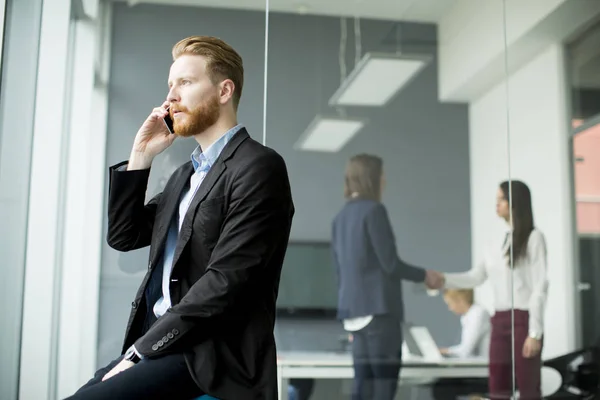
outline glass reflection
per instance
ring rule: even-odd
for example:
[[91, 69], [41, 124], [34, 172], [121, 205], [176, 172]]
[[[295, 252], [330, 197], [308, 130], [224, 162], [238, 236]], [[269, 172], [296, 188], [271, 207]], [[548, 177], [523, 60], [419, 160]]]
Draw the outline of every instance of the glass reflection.
[[[169, 91], [168, 78], [172, 60], [172, 46], [183, 38], [199, 34], [204, 34], [221, 38], [237, 50], [243, 59], [245, 76], [242, 99], [238, 111], [238, 118], [254, 138], [259, 138], [262, 132], [261, 117], [263, 111], [262, 98], [263, 88], [265, 16], [264, 5], [253, 10], [217, 8], [197, 5], [186, 7], [176, 5], [138, 4], [133, 7], [125, 3], [117, 2], [112, 5], [113, 9], [110, 84], [107, 137], [107, 167], [128, 158], [135, 135], [150, 110], [159, 105], [167, 98]], [[132, 299], [136, 298], [136, 291], [148, 270], [149, 248], [123, 252], [114, 251], [103, 240], [99, 315], [98, 326], [98, 367], [105, 366], [122, 350], [124, 328], [127, 324]], [[171, 146], [154, 159], [146, 192], [146, 202], [162, 191], [174, 171], [183, 164], [190, 161], [190, 157], [197, 144], [193, 138], [178, 138]]]
[[[452, 29], [439, 30], [444, 18], [453, 18], [450, 2], [427, 9], [417, 2], [389, 5], [356, 1], [339, 8], [333, 4], [292, 6], [271, 0], [268, 19], [268, 62], [266, 78], [266, 144], [284, 156], [290, 176], [296, 211], [280, 284], [276, 330], [280, 367], [280, 393], [295, 399], [349, 396], [353, 398], [454, 398], [459, 395], [487, 394], [490, 308], [487, 289], [451, 289], [450, 278], [445, 289], [443, 276], [470, 269], [473, 245], [478, 259], [490, 225], [482, 210], [493, 217], [493, 197], [498, 184], [508, 177], [506, 153], [493, 155], [495, 183], [476, 186], [478, 203], [473, 205], [471, 175], [486, 183], [490, 179], [477, 176], [487, 160], [472, 155], [472, 125], [480, 136], [476, 145], [482, 147], [506, 143], [506, 126], [496, 126], [496, 121], [506, 121], [505, 106], [494, 109], [494, 131], [488, 135], [489, 121], [470, 120], [466, 92], [458, 93], [463, 68], [467, 68], [464, 37], [457, 38]], [[491, 41], [502, 39], [502, 23], [498, 21]], [[327, 366], [332, 376], [321, 376], [314, 365]], [[422, 364], [434, 365], [430, 373], [422, 374]], [[457, 368], [451, 377], [446, 374], [450, 365]], [[471, 160], [477, 160], [479, 169], [471, 170]], [[477, 219], [477, 231], [472, 231], [473, 219]], [[479, 33], [469, 30], [470, 41]], [[446, 79], [456, 72], [455, 83]], [[470, 93], [474, 101], [481, 93]]]
[[[597, 177], [594, 172], [594, 130], [598, 104], [594, 97], [596, 77], [599, 3], [588, 1], [557, 4], [543, 3], [538, 10], [529, 9], [521, 2], [506, 0], [504, 4], [506, 80], [502, 86], [508, 107], [508, 140], [510, 221], [512, 226], [510, 263], [512, 272], [511, 289], [513, 300], [514, 394], [522, 398], [570, 398], [574, 396], [593, 398], [597, 389], [597, 316], [595, 285], [597, 281], [594, 253], [594, 224], [598, 217], [595, 213], [594, 187]], [[531, 22], [520, 19], [524, 12], [531, 12]]]

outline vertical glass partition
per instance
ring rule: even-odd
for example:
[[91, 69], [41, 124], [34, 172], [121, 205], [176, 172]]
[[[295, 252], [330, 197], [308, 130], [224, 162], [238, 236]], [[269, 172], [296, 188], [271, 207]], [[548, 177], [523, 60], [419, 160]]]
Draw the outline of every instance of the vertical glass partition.
[[[0, 272], [3, 277], [0, 284], [0, 310], [5, 338], [0, 345], [0, 398], [12, 399], [17, 398], [18, 390], [23, 298], [28, 211], [29, 187], [38, 54], [42, 1], [26, 0], [19, 1], [9, 0], [0, 2], [0, 39], [1, 62], [0, 101], [0, 222]], [[15, 104], [19, 104], [19, 118], [12, 118]]]
[[[397, 398], [453, 398], [460, 395], [488, 393], [488, 356], [491, 331], [490, 315], [496, 311], [490, 277], [481, 275], [481, 268], [490, 268], [488, 247], [494, 247], [497, 260], [508, 226], [495, 212], [499, 184], [509, 178], [504, 60], [502, 3], [428, 2], [361, 2], [293, 5], [271, 0], [268, 11], [268, 58], [266, 77], [266, 145], [280, 153], [287, 163], [296, 211], [280, 285], [276, 334], [283, 374], [283, 392], [300, 396], [328, 397], [387, 398], [395, 391]], [[474, 346], [460, 347], [466, 315], [482, 317], [475, 327], [477, 340]], [[309, 369], [293, 370], [293, 365], [331, 363], [331, 376], [317, 376]], [[468, 367], [448, 377], [448, 367], [455, 366], [457, 357], [468, 361]], [[446, 288], [442, 288], [434, 272], [430, 272], [425, 286], [425, 272], [412, 266], [446, 274]], [[505, 360], [508, 380], [512, 381], [512, 356]], [[510, 319], [502, 320], [510, 341]], [[422, 370], [423, 362], [433, 366], [429, 373]], [[472, 19], [481, 13], [491, 20]]]
[[[253, 138], [259, 141], [262, 135], [265, 7], [261, 5], [255, 7], [225, 8], [215, 1], [190, 6], [149, 4], [138, 4], [131, 6], [125, 2], [113, 2], [113, 18], [107, 135], [106, 163], [108, 167], [128, 158], [135, 135], [141, 123], [153, 108], [161, 104], [166, 98], [168, 91], [167, 79], [172, 61], [171, 49], [179, 40], [192, 35], [206, 35], [220, 37], [235, 48], [244, 59], [245, 79], [242, 99], [239, 110], [239, 119], [247, 128]], [[149, 252], [147, 248], [124, 253], [113, 250], [103, 242], [99, 317], [98, 366], [104, 366], [119, 354], [127, 321], [135, 294], [147, 270]], [[189, 160], [192, 152], [198, 144], [192, 139], [180, 139], [154, 160], [147, 191], [148, 199], [160, 192], [175, 169]]]
[[594, 166], [595, 155], [594, 120], [598, 108], [596, 100], [597, 19], [600, 13], [600, 4], [594, 1], [550, 3], [545, 2], [535, 9], [522, 2], [506, 0], [504, 4], [506, 81], [504, 86], [508, 109], [509, 204], [512, 229], [509, 240], [511, 311], [514, 356], [513, 365], [513, 395], [523, 399], [560, 398], [576, 392], [583, 397], [594, 396], [598, 387], [588, 379], [597, 379], [595, 353], [597, 316], [595, 302], [597, 267], [594, 239], [595, 226], [599, 220], [595, 207], [595, 188], [598, 184]]

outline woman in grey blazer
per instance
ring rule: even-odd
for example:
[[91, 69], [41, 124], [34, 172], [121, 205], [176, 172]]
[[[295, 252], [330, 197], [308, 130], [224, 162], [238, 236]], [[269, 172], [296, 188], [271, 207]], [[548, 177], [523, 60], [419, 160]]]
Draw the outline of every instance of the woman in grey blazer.
[[334, 219], [332, 229], [332, 246], [334, 262], [338, 279], [338, 318], [343, 321], [344, 328], [353, 334], [353, 357], [355, 374], [352, 399], [357, 400], [369, 399], [392, 400], [395, 396], [401, 363], [402, 333], [401, 327], [404, 311], [401, 280], [424, 282], [429, 288], [440, 288], [444, 281], [441, 274], [408, 264], [398, 257], [395, 239], [385, 206], [380, 201], [384, 186], [383, 165], [382, 159], [374, 155], [360, 154], [351, 158], [346, 166], [344, 194], [347, 202]]

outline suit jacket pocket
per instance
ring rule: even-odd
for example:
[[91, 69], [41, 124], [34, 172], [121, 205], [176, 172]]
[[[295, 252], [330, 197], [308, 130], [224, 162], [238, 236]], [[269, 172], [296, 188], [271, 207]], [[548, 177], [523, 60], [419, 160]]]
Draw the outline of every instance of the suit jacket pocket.
[[218, 197], [210, 198], [204, 201], [200, 204], [195, 216], [194, 223], [194, 229], [195, 231], [199, 230], [204, 241], [209, 247], [211, 249], [215, 246], [220, 234], [226, 213], [226, 196], [220, 196]]

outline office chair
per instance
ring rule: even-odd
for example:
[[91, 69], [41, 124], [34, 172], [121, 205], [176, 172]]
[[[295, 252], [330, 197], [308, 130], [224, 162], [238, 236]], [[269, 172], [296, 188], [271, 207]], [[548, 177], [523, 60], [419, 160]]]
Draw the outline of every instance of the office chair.
[[600, 349], [597, 347], [589, 347], [544, 362], [543, 365], [554, 369], [560, 374], [561, 382], [557, 391], [548, 397], [550, 399], [592, 399], [597, 398], [600, 394], [599, 386], [600, 382]]

